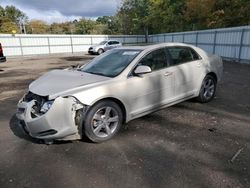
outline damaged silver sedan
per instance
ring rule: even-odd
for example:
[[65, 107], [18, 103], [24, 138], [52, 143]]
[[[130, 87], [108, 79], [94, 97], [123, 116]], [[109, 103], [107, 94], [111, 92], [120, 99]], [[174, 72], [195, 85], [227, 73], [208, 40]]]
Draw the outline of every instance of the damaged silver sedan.
[[100, 142], [105, 141], [113, 137], [119, 130], [123, 124], [131, 120], [145, 115], [159, 109], [173, 105], [191, 98], [196, 98], [201, 102], [209, 102], [214, 98], [217, 84], [221, 79], [223, 67], [222, 59], [218, 56], [209, 54], [199, 48], [193, 46], [180, 43], [166, 43], [157, 45], [138, 47], [124, 47], [111, 50], [97, 57], [87, 64], [81, 67], [73, 69], [57, 70], [50, 71], [30, 84], [28, 93], [19, 101], [18, 105], [17, 116], [24, 131], [34, 138], [46, 140], [71, 140], [80, 139], [85, 135], [94, 142]]

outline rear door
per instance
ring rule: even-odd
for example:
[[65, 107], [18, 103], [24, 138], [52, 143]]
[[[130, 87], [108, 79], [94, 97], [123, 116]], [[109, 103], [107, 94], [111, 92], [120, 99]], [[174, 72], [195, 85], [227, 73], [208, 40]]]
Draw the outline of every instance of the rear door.
[[106, 51], [112, 49], [113, 41], [109, 41], [106, 43], [105, 50]]
[[117, 47], [117, 43], [120, 43], [116, 41], [109, 41], [108, 44], [108, 49], [112, 49]]
[[201, 65], [202, 61], [201, 57], [192, 49], [193, 48], [180, 46], [177, 46], [173, 47], [168, 47], [167, 49], [170, 56], [171, 57], [170, 66], [173, 67], [175, 87], [175, 96], [177, 100], [181, 98], [188, 97], [194, 94], [197, 90], [197, 85], [198, 81], [203, 78], [201, 78], [202, 74], [202, 70]]

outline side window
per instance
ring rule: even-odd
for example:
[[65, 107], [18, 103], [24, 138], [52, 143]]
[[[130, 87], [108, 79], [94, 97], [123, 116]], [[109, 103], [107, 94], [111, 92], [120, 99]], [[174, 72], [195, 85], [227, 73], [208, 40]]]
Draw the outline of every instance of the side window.
[[114, 41], [113, 44], [119, 44], [119, 42], [118, 41]]
[[192, 49], [190, 49], [191, 53], [193, 57], [193, 60], [198, 60], [202, 58]]
[[167, 67], [167, 61], [165, 51], [162, 49], [158, 50], [157, 50], [150, 53], [143, 58], [138, 65], [144, 65], [149, 66], [152, 70], [152, 71], [161, 69], [165, 67]]
[[169, 46], [168, 51], [170, 55], [172, 60], [171, 65], [177, 65], [183, 63], [192, 61], [200, 59], [199, 55], [192, 49], [187, 47], [170, 47]]
[[108, 44], [109, 45], [113, 45], [113, 41], [109, 41]]

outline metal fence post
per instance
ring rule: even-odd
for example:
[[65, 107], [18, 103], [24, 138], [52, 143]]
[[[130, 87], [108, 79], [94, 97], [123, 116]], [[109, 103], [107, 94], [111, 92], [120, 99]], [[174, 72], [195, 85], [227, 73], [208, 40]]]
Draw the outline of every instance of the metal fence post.
[[49, 37], [47, 37], [48, 45], [49, 54], [51, 54], [50, 41]]
[[71, 48], [72, 55], [74, 50], [73, 49], [73, 44], [72, 35], [70, 35]]
[[21, 37], [19, 35], [19, 41], [21, 53], [22, 57], [24, 55], [23, 52], [23, 48], [21, 40]]
[[198, 34], [200, 33], [196, 32], [196, 33], [195, 46], [198, 46]]
[[243, 43], [245, 29], [243, 28], [241, 32], [240, 41], [239, 52], [238, 59], [239, 64], [241, 60], [241, 55]]
[[93, 45], [93, 39], [92, 34], [90, 38], [91, 38], [91, 45]]
[[172, 34], [171, 38], [172, 36], [171, 41], [174, 42], [174, 34]]
[[164, 42], [166, 42], [166, 35], [164, 33]]
[[185, 33], [183, 33], [182, 36], [182, 43], [184, 43]]
[[217, 31], [215, 30], [214, 34], [213, 47], [213, 54], [215, 54], [216, 42], [217, 35]]

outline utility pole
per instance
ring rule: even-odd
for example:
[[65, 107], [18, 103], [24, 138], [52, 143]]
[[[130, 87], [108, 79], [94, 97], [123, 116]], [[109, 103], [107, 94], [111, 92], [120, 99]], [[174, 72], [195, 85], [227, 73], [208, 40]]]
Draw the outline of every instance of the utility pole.
[[23, 21], [20, 21], [19, 23], [21, 34], [26, 34], [26, 29], [25, 25]]
[[148, 26], [146, 26], [144, 27], [145, 39], [145, 43], [148, 43]]

